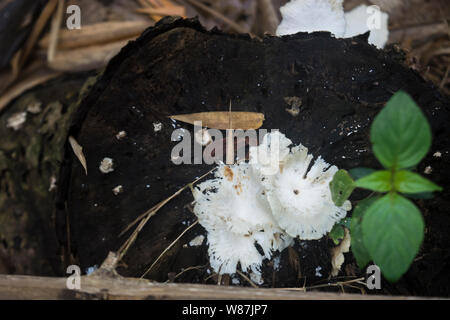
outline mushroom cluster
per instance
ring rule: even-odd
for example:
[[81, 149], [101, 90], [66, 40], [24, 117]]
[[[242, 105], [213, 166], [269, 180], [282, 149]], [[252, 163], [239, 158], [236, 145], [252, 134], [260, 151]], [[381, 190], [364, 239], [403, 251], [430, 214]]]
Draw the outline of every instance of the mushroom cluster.
[[281, 251], [292, 244], [295, 237], [305, 240], [319, 239], [330, 231], [335, 223], [344, 217], [351, 206], [348, 201], [341, 207], [336, 207], [332, 201], [329, 185], [337, 168], [328, 164], [320, 157], [310, 166], [313, 156], [308, 153], [308, 149], [301, 145], [291, 148], [292, 141], [276, 131], [265, 135], [260, 145], [250, 148], [250, 159], [248, 163], [243, 162], [232, 165], [219, 165], [214, 178], [198, 185], [193, 191], [195, 202], [194, 211], [200, 223], [208, 232], [207, 239], [209, 246], [210, 263], [215, 272], [222, 274], [234, 274], [239, 264], [242, 271], [251, 271], [256, 274], [260, 274], [260, 268], [264, 259], [270, 259], [274, 251]]

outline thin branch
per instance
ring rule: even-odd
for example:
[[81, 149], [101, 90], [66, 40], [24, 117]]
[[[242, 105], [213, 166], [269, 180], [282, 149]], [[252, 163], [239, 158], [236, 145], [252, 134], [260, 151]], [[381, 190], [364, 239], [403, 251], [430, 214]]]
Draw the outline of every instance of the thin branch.
[[214, 168], [209, 171], [203, 175], [192, 182], [186, 185], [180, 189], [172, 195], [151, 208], [139, 216], [122, 231], [119, 235], [120, 236], [121, 236], [140, 221], [148, 216], [152, 216], [156, 214], [159, 209], [160, 209], [171, 200], [177, 196], [182, 192], [188, 188], [192, 186], [205, 177], [217, 169], [215, 168]]
[[145, 277], [160, 260], [178, 241], [185, 234], [195, 226], [198, 224], [198, 220], [196, 220], [193, 224], [188, 227], [171, 243], [158, 257], [152, 264], [144, 273], [140, 278], [141, 278]]
[[244, 279], [253, 287], [255, 288], [259, 288], [255, 283], [242, 272], [238, 270], [236, 270], [236, 274], [237, 273]]
[[244, 28], [221, 13], [214, 9], [197, 0], [183, 0], [183, 2], [185, 2], [197, 8], [198, 9], [207, 13], [226, 24], [233, 30], [236, 32], [241, 33], [247, 33], [254, 37], [259, 38], [253, 34], [249, 32]]
[[47, 52], [47, 58], [48, 62], [49, 62], [53, 61], [56, 53], [58, 42], [60, 28], [64, 11], [64, 8], [65, 0], [59, 0], [57, 8], [55, 12], [54, 13], [53, 18], [51, 24], [50, 36], [49, 45]]
[[[172, 280], [173, 281], [179, 277], [183, 274], [189, 271], [194, 270], [198, 270], [206, 267], [208, 265], [200, 265], [198, 266], [191, 266], [185, 269], [184, 269], [180, 272], [174, 276]], [[169, 280], [165, 281], [165, 283], [167, 283], [172, 282]]]

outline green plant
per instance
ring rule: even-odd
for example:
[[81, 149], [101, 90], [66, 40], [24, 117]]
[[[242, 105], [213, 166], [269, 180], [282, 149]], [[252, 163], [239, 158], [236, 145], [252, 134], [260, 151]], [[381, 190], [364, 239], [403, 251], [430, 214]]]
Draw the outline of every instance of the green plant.
[[[429, 198], [432, 191], [441, 191], [442, 188], [411, 170], [420, 162], [430, 149], [431, 143], [431, 129], [423, 113], [410, 96], [403, 91], [399, 91], [389, 100], [384, 108], [375, 118], [371, 126], [370, 137], [374, 154], [385, 170], [377, 170], [366, 168], [357, 168], [349, 171], [339, 170], [335, 175], [330, 183], [330, 188], [333, 200], [338, 207], [349, 197], [355, 188], [361, 188], [371, 190], [374, 194], [359, 202], [354, 209], [350, 223], [351, 243], [352, 251], [358, 264], [362, 268], [372, 261], [379, 266], [385, 278], [393, 282], [398, 280], [408, 269], [419, 250], [424, 236], [424, 222], [421, 212], [412, 201], [407, 198]], [[339, 238], [341, 222], [333, 227], [330, 237], [335, 240]]]

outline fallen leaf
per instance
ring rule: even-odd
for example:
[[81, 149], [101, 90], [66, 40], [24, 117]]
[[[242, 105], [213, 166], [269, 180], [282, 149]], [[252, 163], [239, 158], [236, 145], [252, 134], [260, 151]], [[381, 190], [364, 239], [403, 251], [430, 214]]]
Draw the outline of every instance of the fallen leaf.
[[332, 267], [331, 276], [334, 276], [333, 277], [337, 276], [339, 272], [341, 269], [341, 267], [345, 260], [344, 253], [350, 252], [349, 251], [351, 242], [351, 238], [349, 230], [345, 227], [345, 233], [344, 237], [339, 246], [335, 247], [331, 249], [331, 261]]
[[[198, 121], [202, 121], [202, 126], [205, 127], [223, 130], [227, 129], [240, 129], [244, 130], [253, 129], [257, 129], [262, 126], [264, 119], [264, 114], [253, 112], [233, 112], [225, 111], [223, 112], [220, 111], [216, 112], [206, 112], [168, 116], [171, 119], [191, 124]], [[231, 115], [231, 119], [232, 127], [230, 128], [230, 113]]]
[[83, 149], [78, 143], [71, 135], [69, 138], [69, 142], [76, 156], [79, 160], [85, 170], [86, 175], [88, 174], [87, 171], [87, 164], [86, 159], [83, 153], [82, 149]]

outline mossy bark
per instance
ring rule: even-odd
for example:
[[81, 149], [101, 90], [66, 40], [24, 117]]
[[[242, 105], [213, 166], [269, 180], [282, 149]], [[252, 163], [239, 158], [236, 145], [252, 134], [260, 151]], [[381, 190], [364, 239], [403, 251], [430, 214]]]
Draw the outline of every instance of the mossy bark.
[[[57, 275], [63, 273], [63, 264], [64, 246], [58, 241], [56, 231], [55, 203], [60, 169], [72, 117], [78, 107], [79, 101], [78, 97], [80, 92], [86, 92], [92, 80], [86, 82], [87, 73], [59, 78], [29, 91], [11, 103], [0, 118], [0, 272], [7, 273], [41, 275]], [[26, 121], [16, 129], [8, 127], [8, 120], [20, 113], [26, 113]]]

